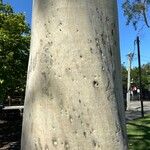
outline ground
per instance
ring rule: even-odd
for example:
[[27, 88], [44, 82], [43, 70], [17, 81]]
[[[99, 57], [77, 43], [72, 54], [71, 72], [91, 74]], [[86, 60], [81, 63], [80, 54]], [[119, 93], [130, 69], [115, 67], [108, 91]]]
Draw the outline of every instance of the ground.
[[129, 150], [150, 150], [150, 115], [146, 115], [144, 118], [136, 119], [128, 122], [127, 126], [129, 145]]
[[[130, 106], [130, 110], [126, 111], [126, 118], [128, 123], [127, 128], [128, 126], [128, 130], [129, 144], [130, 150], [150, 150], [150, 126], [150, 115], [143, 119], [133, 120], [141, 117], [140, 106], [140, 102], [138, 101], [133, 101]], [[22, 123], [22, 117], [17, 117], [10, 117], [3, 119], [0, 120], [0, 150], [20, 150], [21, 129]], [[146, 114], [150, 114], [150, 101], [146, 101], [148, 102], [144, 102], [144, 109]]]
[[20, 146], [21, 132], [22, 121], [22, 117], [15, 116], [15, 117], [10, 116], [7, 118], [2, 118], [1, 116], [0, 125], [0, 150], [20, 150]]

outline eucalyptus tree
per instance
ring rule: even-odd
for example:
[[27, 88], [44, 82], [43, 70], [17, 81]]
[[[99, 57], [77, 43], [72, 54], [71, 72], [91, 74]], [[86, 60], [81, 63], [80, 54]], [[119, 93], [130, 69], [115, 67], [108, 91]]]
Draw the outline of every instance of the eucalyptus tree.
[[140, 24], [142, 23], [140, 22], [145, 22], [143, 23], [147, 26], [146, 27], [150, 28], [150, 15], [149, 17], [150, 9], [150, 0], [124, 0], [124, 2], [122, 6], [124, 11], [124, 14], [127, 18], [127, 24], [132, 23], [135, 28], [136, 29], [137, 29], [137, 25]]
[[126, 134], [122, 91], [119, 47], [117, 13], [116, 1], [100, 0], [34, 0], [33, 3], [33, 20], [32, 29], [31, 48], [29, 62], [26, 93], [24, 116], [22, 132], [22, 150], [29, 150], [40, 149], [51, 150], [56, 149], [63, 150], [90, 150], [94, 149], [109, 150], [127, 150], [126, 139]]

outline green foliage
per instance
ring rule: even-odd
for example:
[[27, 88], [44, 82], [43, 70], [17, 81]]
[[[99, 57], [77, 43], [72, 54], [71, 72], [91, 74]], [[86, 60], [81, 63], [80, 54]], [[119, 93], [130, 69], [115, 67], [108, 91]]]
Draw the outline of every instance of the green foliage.
[[[142, 80], [141, 78], [142, 82], [142, 89], [149, 89], [150, 83], [149, 76], [150, 78], [150, 63], [148, 63], [146, 64], [141, 67], [141, 69], [142, 75], [141, 73]], [[134, 83], [137, 85], [139, 85], [139, 71], [138, 67], [136, 67], [132, 69], [131, 72], [131, 78], [132, 78]]]
[[137, 28], [137, 24], [140, 22], [144, 22], [147, 27], [150, 28], [149, 20], [150, 18], [148, 18], [148, 16], [150, 5], [150, 0], [125, 0], [125, 1], [122, 6], [122, 7], [124, 11], [124, 16], [128, 17], [127, 18], [127, 24], [128, 26], [131, 22], [135, 28], [136, 30]]
[[26, 79], [26, 73], [28, 61], [29, 52], [30, 34], [30, 29], [28, 25], [26, 24], [25, 20], [25, 16], [21, 13], [14, 13], [13, 10], [10, 5], [0, 4], [0, 67], [0, 97], [0, 101], [5, 100], [7, 96], [14, 97], [15, 93], [19, 94], [19, 96], [24, 94], [25, 85]]
[[[141, 73], [142, 71], [141, 77], [142, 75], [142, 88], [145, 89], [150, 90], [150, 63], [146, 63], [148, 64], [144, 64], [141, 68]], [[135, 84], [136, 85], [138, 86], [139, 84], [139, 71], [138, 67], [133, 67], [135, 68], [131, 69], [131, 78], [132, 80]], [[122, 76], [123, 84], [123, 88], [126, 89], [127, 85], [127, 71], [126, 67], [122, 65]]]
[[150, 131], [149, 133], [150, 129], [150, 115], [146, 115], [144, 118], [138, 119], [131, 121], [127, 124], [127, 131], [129, 143], [129, 150], [149, 150], [150, 148]]

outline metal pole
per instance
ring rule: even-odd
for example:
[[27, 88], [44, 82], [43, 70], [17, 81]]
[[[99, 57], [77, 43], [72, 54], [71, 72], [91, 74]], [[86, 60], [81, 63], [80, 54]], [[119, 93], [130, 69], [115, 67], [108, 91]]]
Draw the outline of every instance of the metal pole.
[[137, 36], [137, 44], [138, 58], [139, 72], [139, 88], [140, 90], [139, 95], [139, 99], [141, 103], [141, 116], [144, 117], [144, 109], [143, 105], [142, 92], [142, 88], [141, 75], [141, 65], [140, 52], [140, 43], [139, 36]]

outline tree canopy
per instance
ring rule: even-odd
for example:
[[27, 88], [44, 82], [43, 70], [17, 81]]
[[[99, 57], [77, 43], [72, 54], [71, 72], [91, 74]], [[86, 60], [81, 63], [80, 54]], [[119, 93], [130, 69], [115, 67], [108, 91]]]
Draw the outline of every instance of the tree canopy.
[[149, 29], [150, 27], [150, 14], [149, 16], [150, 8], [150, 0], [125, 0], [122, 6], [124, 11], [124, 14], [127, 18], [127, 25], [131, 23], [132, 23], [135, 28], [136, 29], [137, 29], [137, 25], [141, 22], [145, 22], [144, 23]]
[[29, 52], [30, 34], [30, 30], [29, 25], [25, 22], [25, 18], [24, 14], [20, 13], [15, 13], [10, 5], [6, 4], [3, 4], [1, 1], [0, 6], [0, 67], [0, 97], [0, 101], [5, 100], [8, 96], [13, 97], [16, 93], [23, 96], [24, 92], [26, 79], [26, 73], [28, 61]]

